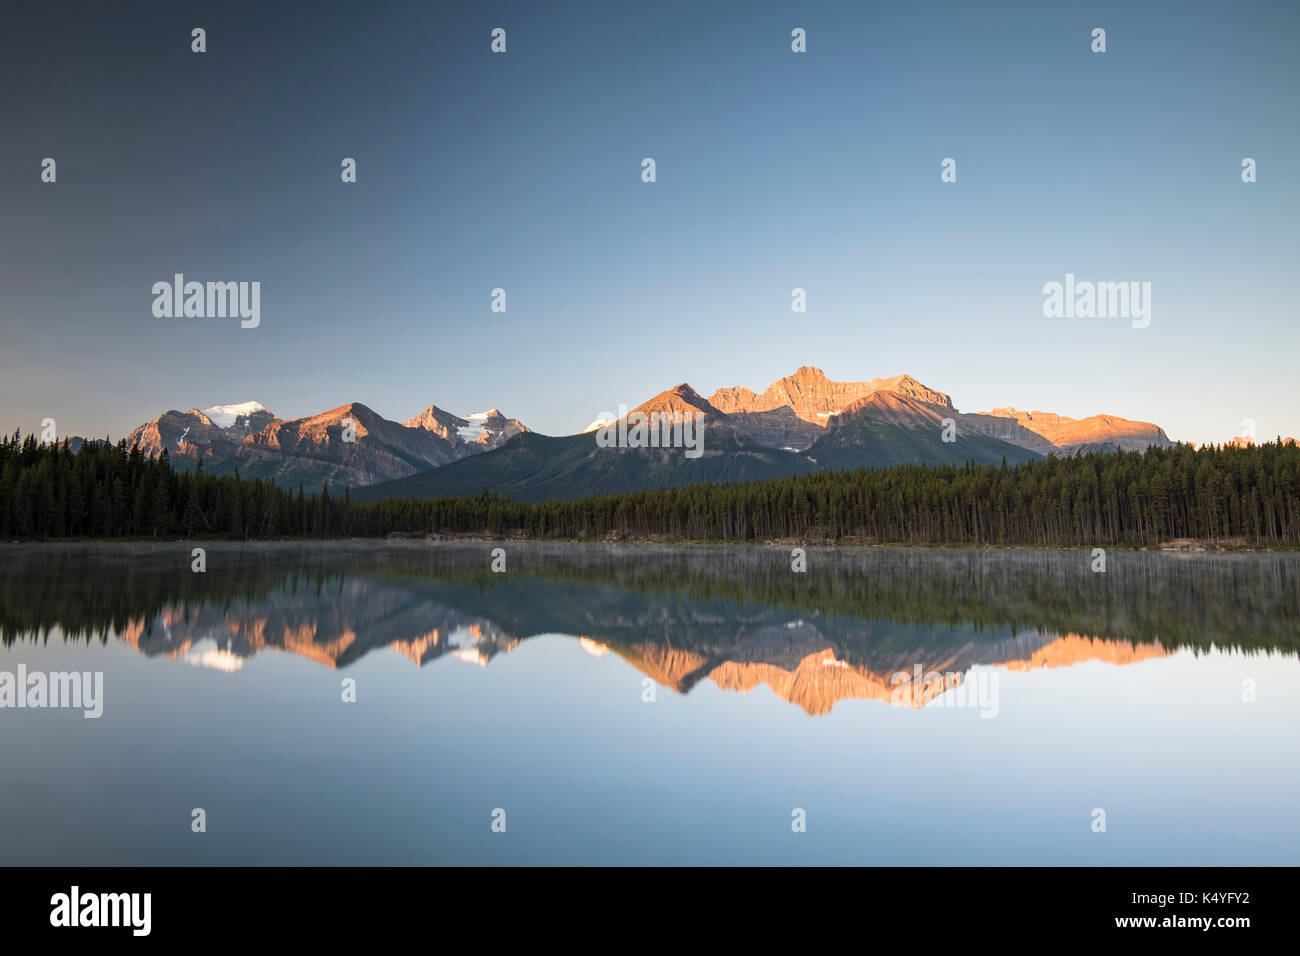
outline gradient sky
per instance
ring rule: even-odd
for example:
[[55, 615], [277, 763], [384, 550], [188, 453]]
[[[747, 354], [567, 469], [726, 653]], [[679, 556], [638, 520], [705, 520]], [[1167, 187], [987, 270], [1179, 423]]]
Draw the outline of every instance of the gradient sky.
[[[166, 410], [257, 400], [282, 417], [305, 416], [354, 400], [401, 421], [432, 403], [461, 415], [495, 406], [543, 433], [574, 433], [603, 411], [687, 381], [704, 394], [737, 383], [758, 390], [805, 363], [852, 381], [909, 372], [971, 412], [1009, 404], [1079, 417], [1104, 412], [1160, 423], [1174, 439], [1224, 441], [1254, 418], [1260, 438], [1300, 434], [1297, 207], [1300, 203], [1300, 3], [792, 3], [605, 2], [274, 4], [259, 3], [11, 4], [0, 18], [0, 427], [28, 431], [53, 416], [61, 434], [118, 435]], [[244, 331], [235, 320], [154, 318], [150, 287], [179, 271], [190, 279], [262, 282], [261, 327]], [[1134, 330], [1127, 319], [1044, 319], [1042, 285], [1070, 272], [1083, 279], [1152, 282], [1152, 325]], [[340, 183], [342, 157], [358, 159], [358, 183]], [[190, 53], [192, 27], [207, 29], [208, 53]], [[43, 157], [58, 160], [58, 183], [39, 182]], [[1108, 53], [1090, 53], [1090, 30], [1107, 29]], [[1258, 160], [1258, 183], [1240, 182], [1242, 157]], [[508, 30], [508, 53], [492, 55], [489, 32]], [[940, 160], [955, 157], [959, 181], [940, 183]], [[808, 53], [789, 51], [794, 26], [808, 30]], [[507, 288], [508, 313], [490, 312], [490, 291]], [[791, 313], [790, 290], [807, 289], [808, 313]], [[643, 156], [657, 159], [658, 182], [640, 181]]]

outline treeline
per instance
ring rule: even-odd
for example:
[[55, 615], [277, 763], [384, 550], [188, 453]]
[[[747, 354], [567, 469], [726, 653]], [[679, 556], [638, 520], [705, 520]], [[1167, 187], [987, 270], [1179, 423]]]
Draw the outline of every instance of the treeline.
[[706, 541], [799, 540], [837, 542], [1059, 546], [1084, 545], [1147, 545], [1178, 538], [1242, 541], [1271, 548], [1300, 545], [1300, 446], [1278, 442], [1245, 448], [1184, 446], [1057, 457], [1016, 465], [904, 466], [875, 470], [830, 471], [750, 483], [705, 485], [540, 503], [519, 503], [486, 493], [466, 498], [417, 501], [392, 499], [365, 505], [357, 512], [357, 534], [378, 534], [390, 531], [586, 539], [616, 537]]
[[461, 498], [354, 503], [348, 495], [290, 493], [267, 481], [173, 471], [165, 458], [149, 459], [123, 443], [86, 443], [76, 452], [15, 434], [0, 443], [0, 537], [222, 537], [227, 538], [364, 537], [398, 533], [577, 539], [631, 538], [706, 541], [798, 540], [840, 542], [1057, 546], [1086, 545], [1141, 546], [1177, 538], [1241, 541], [1262, 547], [1300, 546], [1300, 446], [1278, 442], [1249, 447], [1153, 448], [1143, 452], [1092, 453], [1015, 465], [903, 466], [877, 470], [828, 471], [762, 482], [708, 485], [537, 503], [516, 502], [488, 492]]
[[66, 441], [60, 444], [42, 443], [17, 431], [0, 442], [0, 538], [72, 538], [209, 537], [230, 539], [337, 536], [350, 534], [343, 519], [354, 505], [346, 498], [337, 501], [326, 489], [307, 497], [300, 486], [296, 496], [268, 481], [204, 474], [201, 459], [194, 473], [173, 471], [165, 448], [159, 458], [145, 458], [137, 445], [128, 450], [124, 440], [86, 442], [74, 453]]

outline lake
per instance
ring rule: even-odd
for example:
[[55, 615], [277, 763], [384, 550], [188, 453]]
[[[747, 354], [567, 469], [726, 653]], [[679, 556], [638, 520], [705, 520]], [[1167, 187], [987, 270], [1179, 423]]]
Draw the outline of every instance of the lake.
[[[521, 542], [350, 542], [207, 545], [201, 573], [189, 545], [0, 545], [0, 681], [8, 676], [11, 698], [0, 711], [0, 862], [7, 864], [1075, 864], [1210, 865], [1299, 864], [1300, 555], [1108, 552], [1102, 572], [1089, 551], [808, 548], [800, 572], [787, 548], [525, 543]], [[51, 707], [59, 674], [84, 675], [83, 706]], [[43, 707], [29, 688], [33, 673], [49, 679]]]

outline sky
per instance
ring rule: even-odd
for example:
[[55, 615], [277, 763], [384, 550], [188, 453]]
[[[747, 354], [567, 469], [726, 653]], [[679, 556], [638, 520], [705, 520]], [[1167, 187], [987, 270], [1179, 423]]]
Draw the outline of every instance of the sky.
[[[286, 419], [357, 401], [400, 421], [433, 404], [461, 415], [496, 407], [544, 434], [576, 433], [599, 414], [687, 381], [705, 396], [726, 385], [764, 386], [806, 364], [842, 381], [910, 373], [969, 413], [1007, 405], [1080, 417], [1104, 412], [1157, 423], [1178, 441], [1226, 441], [1252, 419], [1260, 439], [1300, 434], [1298, 285], [1300, 186], [1300, 3], [989, 3], [527, 2], [8, 4], [0, 28], [0, 429], [31, 431], [53, 417], [61, 435], [120, 435], [164, 411], [256, 400]], [[236, 319], [155, 317], [152, 287], [179, 272], [189, 280], [261, 282], [260, 325], [245, 330]], [[1151, 319], [1044, 317], [1044, 284], [1079, 280], [1151, 282]], [[207, 52], [191, 52], [192, 28], [206, 29]], [[357, 182], [340, 181], [343, 158], [357, 160]], [[807, 312], [791, 311], [791, 289], [806, 289]], [[791, 51], [793, 28], [807, 30], [807, 53]], [[1257, 182], [1242, 183], [1242, 158], [1256, 160]], [[56, 159], [57, 181], [41, 182], [43, 158]], [[495, 27], [506, 29], [506, 53], [489, 49]], [[1106, 29], [1106, 53], [1090, 51], [1095, 27]], [[506, 312], [492, 312], [492, 289], [506, 289]], [[642, 182], [642, 158], [655, 159], [656, 182]], [[956, 183], [939, 178], [946, 157], [956, 160]]]

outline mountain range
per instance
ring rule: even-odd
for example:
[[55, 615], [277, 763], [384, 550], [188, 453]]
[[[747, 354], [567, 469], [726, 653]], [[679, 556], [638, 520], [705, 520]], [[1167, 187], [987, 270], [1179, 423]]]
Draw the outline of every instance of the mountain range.
[[[403, 423], [389, 420], [356, 401], [306, 418], [281, 419], [257, 402], [167, 412], [133, 430], [126, 440], [150, 457], [166, 449], [174, 467], [191, 469], [201, 460], [206, 471], [272, 480], [283, 486], [350, 488], [357, 499], [462, 495], [488, 489], [526, 501], [714, 482], [776, 478], [827, 468], [880, 467], [902, 464], [1014, 463], [1077, 452], [1174, 445], [1159, 426], [1104, 414], [1076, 420], [1052, 413], [1003, 407], [980, 413], [958, 412], [950, 397], [906, 375], [855, 382], [830, 381], [818, 368], [804, 366], [758, 393], [744, 387], [720, 388], [706, 399], [685, 382], [660, 393], [613, 423], [604, 415], [581, 434], [554, 437], [538, 434], [496, 409], [461, 417], [432, 405]], [[705, 427], [701, 455], [688, 458], [680, 447], [605, 447], [599, 442], [638, 422], [638, 414], [697, 415]]]
[[165, 447], [174, 466], [191, 469], [202, 459], [205, 469], [217, 474], [239, 473], [242, 477], [271, 479], [283, 486], [358, 487], [410, 475], [499, 447], [528, 428], [494, 409], [462, 418], [431, 405], [415, 417], [399, 423], [384, 418], [366, 406], [354, 402], [305, 418], [283, 420], [256, 402], [167, 412], [133, 430], [127, 438], [128, 447], [138, 444], [145, 456], [158, 456]]
[[584, 434], [562, 437], [523, 434], [489, 454], [358, 490], [359, 501], [396, 497], [422, 498], [473, 494], [485, 488], [519, 500], [541, 500], [679, 486], [691, 483], [779, 478], [821, 469], [876, 468], [905, 464], [1018, 463], [1043, 457], [1119, 447], [1128, 450], [1174, 445], [1159, 426], [1104, 414], [1078, 421], [1053, 414], [1003, 408], [980, 414], [959, 413], [948, 395], [930, 388], [909, 375], [859, 382], [835, 382], [817, 368], [805, 366], [757, 394], [744, 387], [721, 388], [706, 399], [685, 382], [656, 396], [624, 416], [631, 421], [637, 413], [694, 413], [705, 418], [704, 454], [691, 460], [678, 448], [601, 447], [593, 438], [605, 424], [603, 415]]

